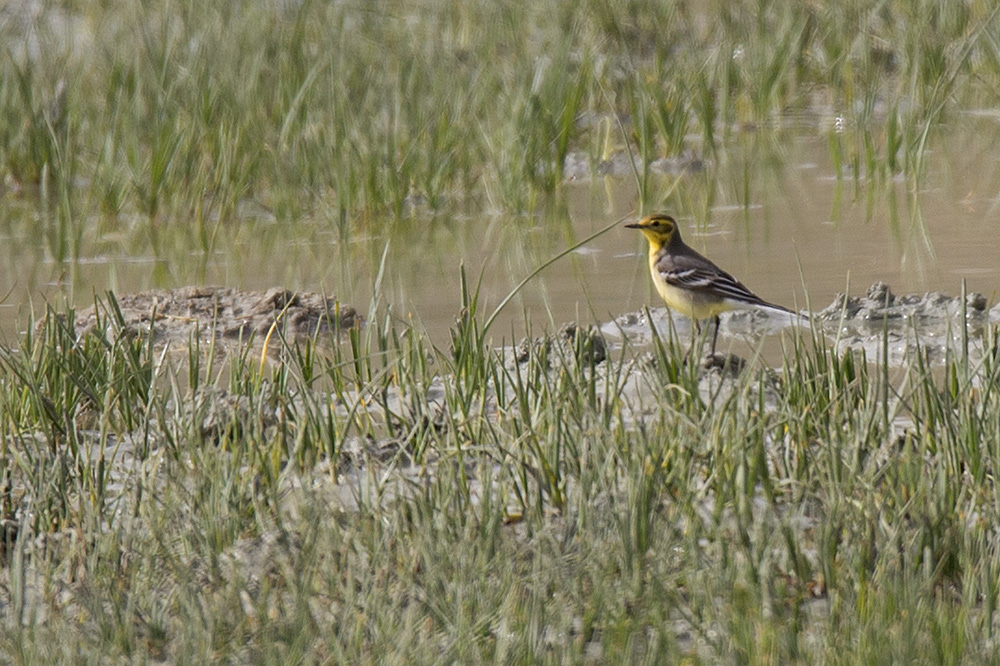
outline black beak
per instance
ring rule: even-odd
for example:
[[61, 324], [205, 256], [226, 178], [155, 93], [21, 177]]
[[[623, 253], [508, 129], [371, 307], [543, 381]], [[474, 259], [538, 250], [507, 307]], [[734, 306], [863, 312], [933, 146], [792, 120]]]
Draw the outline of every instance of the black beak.
[[633, 223], [624, 225], [627, 228], [632, 228], [636, 229], [641, 228], [642, 225], [638, 223]]

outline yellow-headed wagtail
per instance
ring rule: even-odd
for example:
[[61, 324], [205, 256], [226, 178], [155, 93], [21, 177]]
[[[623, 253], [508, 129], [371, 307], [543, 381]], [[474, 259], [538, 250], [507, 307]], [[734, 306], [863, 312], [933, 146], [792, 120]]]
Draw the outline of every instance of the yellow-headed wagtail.
[[791, 310], [762, 300], [740, 282], [683, 242], [676, 221], [666, 214], [652, 214], [637, 223], [624, 225], [641, 231], [649, 242], [649, 261], [652, 278], [658, 292], [669, 307], [694, 320], [696, 332], [701, 332], [699, 320], [711, 318], [716, 325], [712, 343], [712, 351], [714, 355], [717, 340], [720, 314], [731, 310], [756, 307], [797, 315]]

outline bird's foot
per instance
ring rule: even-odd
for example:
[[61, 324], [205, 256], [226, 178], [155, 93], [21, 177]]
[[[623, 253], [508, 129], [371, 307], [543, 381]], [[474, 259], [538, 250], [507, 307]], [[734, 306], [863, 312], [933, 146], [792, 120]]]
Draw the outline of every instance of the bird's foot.
[[710, 371], [717, 370], [721, 373], [735, 376], [741, 373], [747, 366], [747, 360], [733, 354], [713, 352], [704, 356], [701, 361], [701, 369], [705, 371]]

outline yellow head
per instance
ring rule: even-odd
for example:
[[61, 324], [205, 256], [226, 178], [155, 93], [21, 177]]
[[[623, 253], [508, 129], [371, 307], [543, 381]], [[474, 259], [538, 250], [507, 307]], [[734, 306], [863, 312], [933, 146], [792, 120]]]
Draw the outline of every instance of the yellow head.
[[651, 252], [655, 252], [664, 246], [680, 241], [680, 235], [676, 221], [671, 216], [664, 214], [651, 214], [637, 223], [624, 225], [628, 228], [639, 229], [648, 240]]

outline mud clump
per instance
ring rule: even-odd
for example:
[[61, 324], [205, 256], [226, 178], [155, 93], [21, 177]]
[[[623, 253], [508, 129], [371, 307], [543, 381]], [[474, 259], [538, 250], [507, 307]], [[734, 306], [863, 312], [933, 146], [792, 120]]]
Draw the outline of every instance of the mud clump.
[[290, 337], [305, 337], [353, 328], [362, 324], [362, 318], [353, 307], [341, 305], [336, 299], [313, 293], [298, 293], [277, 287], [263, 292], [216, 287], [187, 287], [171, 290], [157, 290], [117, 296], [115, 301], [121, 313], [120, 322], [112, 307], [98, 309], [93, 306], [79, 312], [74, 320], [78, 333], [85, 334], [99, 327], [120, 326], [125, 335], [152, 336], [156, 342], [187, 341], [196, 333], [202, 339], [248, 340], [265, 336], [277, 320], [281, 333]]
[[574, 323], [567, 323], [562, 326], [556, 334], [534, 339], [525, 339], [513, 349], [513, 361], [518, 364], [526, 363], [532, 356], [544, 358], [548, 367], [553, 359], [562, 362], [570, 358], [585, 365], [596, 365], [604, 361], [607, 355], [607, 346], [599, 331], [589, 327], [582, 327]]
[[833, 324], [843, 321], [851, 323], [856, 328], [868, 327], [880, 329], [887, 323], [900, 323], [910, 321], [926, 325], [936, 322], [955, 319], [961, 316], [964, 310], [966, 318], [972, 321], [986, 318], [987, 299], [983, 294], [975, 292], [967, 294], [964, 305], [962, 299], [937, 292], [896, 296], [885, 282], [876, 282], [870, 286], [865, 296], [854, 297], [839, 293], [830, 305], [814, 315], [820, 321]]

